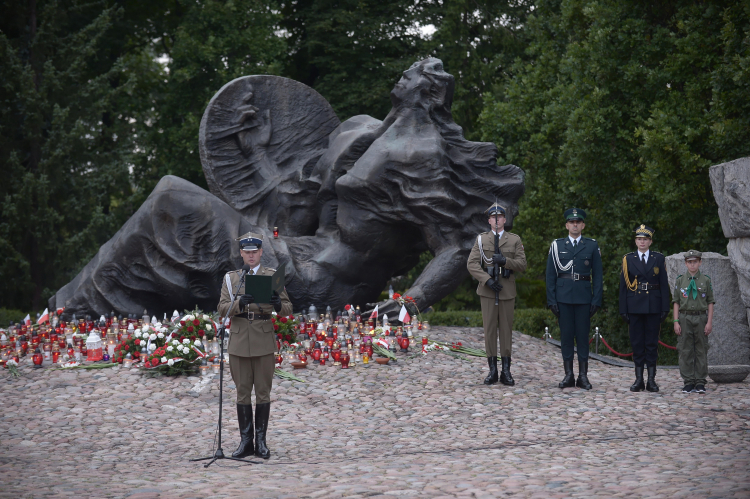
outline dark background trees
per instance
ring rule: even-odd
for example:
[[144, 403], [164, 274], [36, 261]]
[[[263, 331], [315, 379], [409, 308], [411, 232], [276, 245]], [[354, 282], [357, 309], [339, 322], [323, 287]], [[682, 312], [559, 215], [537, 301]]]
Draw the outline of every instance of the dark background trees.
[[[174, 174], [206, 187], [197, 151], [198, 123], [209, 99], [224, 83], [244, 74], [275, 74], [303, 81], [327, 98], [342, 120], [360, 113], [382, 119], [390, 108], [389, 91], [404, 69], [428, 54], [441, 58], [456, 80], [453, 116], [472, 140], [491, 140], [499, 146], [501, 163], [515, 163], [527, 171], [527, 188], [514, 229], [524, 240], [530, 266], [521, 288], [520, 306], [540, 305], [541, 277], [550, 240], [564, 234], [560, 213], [572, 204], [589, 209], [586, 233], [600, 241], [606, 266], [606, 308], [614, 307], [619, 258], [632, 248], [632, 227], [641, 221], [657, 229], [654, 248], [667, 254], [690, 247], [726, 252], [707, 173], [710, 165], [750, 154], [750, 8], [746, 2], [644, 1], [326, 0], [143, 1], [5, 0], [0, 21], [0, 162], [5, 179], [0, 185], [0, 307], [41, 310], [52, 292], [72, 278], [138, 207], [162, 175]], [[453, 309], [475, 306], [471, 280], [437, 307]]]

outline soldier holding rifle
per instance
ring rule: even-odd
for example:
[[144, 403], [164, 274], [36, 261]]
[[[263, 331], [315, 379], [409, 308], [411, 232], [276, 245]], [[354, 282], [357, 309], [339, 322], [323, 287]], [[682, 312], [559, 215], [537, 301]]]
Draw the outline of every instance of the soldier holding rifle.
[[[489, 374], [483, 383], [489, 385], [499, 382], [512, 387], [515, 383], [510, 371], [512, 342], [512, 329], [516, 291], [514, 272], [522, 272], [527, 268], [525, 253], [520, 237], [504, 230], [506, 219], [505, 208], [495, 203], [486, 212], [491, 231], [479, 234], [468, 259], [467, 267], [471, 275], [480, 282], [476, 291], [480, 298], [485, 337], [485, 345], [488, 358]], [[501, 370], [499, 376], [497, 365], [498, 337], [500, 342]]]

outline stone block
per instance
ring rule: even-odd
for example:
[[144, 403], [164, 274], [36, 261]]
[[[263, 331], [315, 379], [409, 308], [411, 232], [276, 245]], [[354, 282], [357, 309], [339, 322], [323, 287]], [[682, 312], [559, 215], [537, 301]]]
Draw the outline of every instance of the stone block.
[[742, 300], [746, 308], [750, 308], [750, 237], [743, 237], [730, 239], [727, 246], [728, 254], [732, 264], [732, 267], [737, 277]]
[[[713, 331], [709, 338], [709, 346], [708, 359], [709, 365], [719, 365], [746, 364], [750, 363], [750, 328], [748, 324], [748, 312], [746, 306], [740, 298], [740, 287], [729, 257], [724, 256], [717, 253], [705, 252], [702, 258], [701, 271], [711, 277], [714, 293], [715, 302], [713, 322]], [[684, 253], [679, 253], [666, 257], [666, 263], [670, 288], [672, 293], [677, 276], [686, 273], [687, 269], [684, 262]]]
[[750, 183], [750, 156], [725, 163], [712, 166], [709, 170], [709, 174], [715, 199], [718, 206], [721, 223], [724, 234], [726, 238], [750, 237]]

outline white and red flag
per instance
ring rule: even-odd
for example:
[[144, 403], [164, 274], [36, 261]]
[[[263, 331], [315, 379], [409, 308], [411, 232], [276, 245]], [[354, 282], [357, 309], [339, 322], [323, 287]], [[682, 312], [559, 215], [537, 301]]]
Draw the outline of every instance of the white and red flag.
[[376, 304], [376, 306], [372, 312], [370, 316], [370, 319], [377, 319], [378, 315], [378, 304]]
[[23, 323], [27, 325], [27, 326], [31, 324], [31, 319], [29, 314], [27, 314], [27, 316], [23, 319]]
[[47, 308], [45, 308], [45, 310], [42, 314], [40, 318], [38, 319], [37, 324], [42, 324], [48, 321], [49, 319], [49, 312]]
[[403, 323], [403, 324], [407, 323], [411, 321], [411, 318], [405, 306], [403, 304], [402, 306], [399, 315], [399, 321]]

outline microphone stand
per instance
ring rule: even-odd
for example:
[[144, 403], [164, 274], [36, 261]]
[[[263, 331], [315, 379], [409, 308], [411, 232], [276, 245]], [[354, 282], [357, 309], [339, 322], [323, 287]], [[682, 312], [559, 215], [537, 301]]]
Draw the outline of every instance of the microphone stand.
[[[222, 427], [223, 388], [224, 356], [224, 337], [226, 333], [225, 326], [226, 320], [223, 320], [219, 329], [220, 340], [220, 381], [219, 404], [218, 427], [218, 446], [213, 456], [194, 459], [190, 459], [190, 461], [198, 461], [211, 460], [203, 468], [207, 468], [216, 461], [220, 459], [228, 459], [251, 464], [262, 464], [257, 461], [250, 461], [243, 459], [225, 455], [222, 448], [222, 435], [221, 431]], [[229, 309], [231, 311], [235, 302], [239, 296], [238, 293], [245, 279], [246, 273], [244, 270]]]

